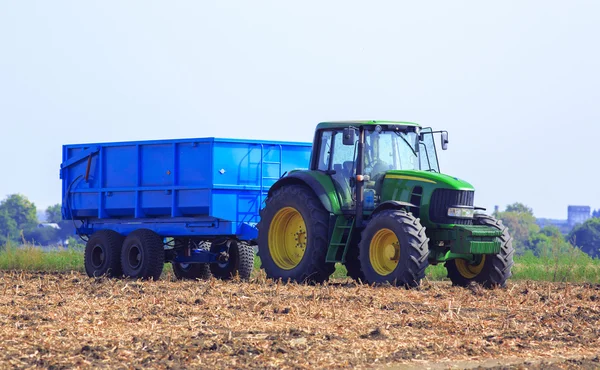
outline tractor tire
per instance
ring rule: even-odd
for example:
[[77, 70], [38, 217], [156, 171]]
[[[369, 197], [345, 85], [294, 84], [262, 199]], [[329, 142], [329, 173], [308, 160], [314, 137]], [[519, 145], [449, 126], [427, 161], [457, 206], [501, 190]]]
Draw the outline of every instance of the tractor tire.
[[212, 276], [209, 264], [203, 263], [196, 263], [192, 264], [178, 263], [175, 262], [172, 264], [173, 272], [177, 279], [182, 280], [208, 280]]
[[214, 277], [223, 280], [228, 280], [232, 279], [236, 276], [243, 280], [249, 280], [254, 267], [254, 252], [252, 246], [233, 240], [220, 244], [211, 244], [210, 252], [215, 253], [219, 253], [226, 252], [229, 256], [228, 261], [223, 263], [212, 263], [209, 265], [210, 271]]
[[149, 279], [158, 280], [161, 276], [164, 265], [165, 256], [163, 239], [156, 233], [148, 229], [138, 229], [129, 234], [125, 239], [121, 252], [121, 263], [124, 275], [134, 279], [151, 280]]
[[278, 189], [267, 199], [265, 207], [261, 211], [261, 220], [258, 225], [259, 232], [258, 236], [259, 254], [264, 269], [268, 278], [279, 279], [285, 282], [290, 281], [301, 283], [321, 283], [328, 280], [335, 269], [335, 264], [326, 262], [326, 256], [329, 245], [329, 212], [324, 208], [319, 199], [310, 188], [302, 185], [287, 185]]
[[505, 287], [507, 279], [511, 276], [511, 270], [513, 263], [514, 249], [512, 245], [512, 239], [509, 234], [508, 228], [502, 224], [502, 221], [498, 220], [491, 216], [480, 214], [475, 216], [474, 225], [482, 225], [491, 226], [503, 232], [500, 238], [501, 242], [501, 248], [500, 253], [493, 255], [482, 255], [480, 260], [475, 264], [471, 264], [463, 259], [450, 260], [445, 263], [448, 275], [453, 285], [466, 287], [474, 282], [482, 285], [487, 288], [501, 287]]
[[385, 210], [374, 215], [363, 231], [358, 250], [358, 259], [361, 271], [367, 284], [390, 284], [394, 286], [414, 287], [418, 286], [425, 275], [425, 270], [428, 265], [428, 257], [429, 253], [428, 244], [429, 240], [425, 233], [425, 229], [417, 218], [404, 210]]
[[122, 245], [124, 238], [122, 235], [112, 230], [100, 230], [92, 235], [87, 242], [84, 255], [84, 263], [86, 274], [90, 277], [98, 277], [103, 276], [114, 277], [118, 277], [122, 276], [122, 271], [120, 257]]
[[349, 246], [349, 249], [346, 256], [346, 261], [344, 265], [347, 271], [347, 276], [358, 282], [362, 282], [363, 284], [366, 280], [363, 272], [362, 272], [360, 263], [358, 259], [359, 250], [358, 248], [358, 244], [353, 244]]

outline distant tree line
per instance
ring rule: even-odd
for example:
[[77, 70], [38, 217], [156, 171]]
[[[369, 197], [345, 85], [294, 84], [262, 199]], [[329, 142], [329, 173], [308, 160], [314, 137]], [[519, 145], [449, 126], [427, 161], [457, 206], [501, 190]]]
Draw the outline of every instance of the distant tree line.
[[58, 204], [48, 207], [45, 211], [47, 223], [56, 223], [59, 228], [47, 227], [39, 227], [40, 224], [37, 217], [37, 209], [35, 205], [24, 196], [20, 194], [13, 194], [8, 196], [0, 202], [0, 247], [4, 245], [8, 242], [21, 243], [26, 242], [41, 245], [49, 245], [58, 243], [66, 240], [74, 235], [74, 227], [71, 221], [63, 221], [61, 214], [61, 206]]
[[574, 247], [578, 248], [592, 257], [600, 257], [600, 210], [594, 211], [591, 218], [584, 223], [577, 225], [568, 235], [564, 236], [556, 226], [546, 226], [542, 229], [537, 225], [535, 217], [531, 208], [519, 202], [506, 206], [505, 212], [494, 212], [495, 217], [502, 220], [504, 224], [508, 227], [513, 238], [513, 244], [517, 254], [523, 254], [528, 251], [530, 251], [539, 256], [547, 253], [566, 252]]
[[[558, 228], [551, 226], [540, 228], [536, 223], [536, 219], [531, 208], [519, 202], [507, 206], [504, 211], [494, 213], [495, 217], [502, 220], [505, 225], [509, 228], [517, 255], [530, 251], [537, 255], [567, 251], [576, 246], [589, 255], [595, 257], [600, 257], [600, 210], [593, 211], [593, 217], [582, 224], [578, 225], [565, 237]], [[17, 243], [27, 242], [42, 245], [48, 245], [55, 244], [73, 237], [75, 229], [72, 221], [63, 221], [61, 214], [61, 205], [57, 204], [46, 208], [45, 213], [47, 222], [57, 224], [60, 228], [46, 227], [39, 227], [36, 205], [20, 194], [12, 194], [0, 202], [0, 246], [4, 245], [9, 241]]]

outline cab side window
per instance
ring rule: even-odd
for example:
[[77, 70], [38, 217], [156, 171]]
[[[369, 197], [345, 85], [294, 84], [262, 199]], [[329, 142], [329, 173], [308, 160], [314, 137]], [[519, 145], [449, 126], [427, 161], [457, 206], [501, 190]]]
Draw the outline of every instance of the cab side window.
[[[351, 180], [356, 174], [355, 160], [356, 150], [356, 142], [355, 140], [355, 145], [343, 145], [343, 131], [337, 131], [334, 136], [334, 143], [332, 163], [333, 174], [331, 175], [334, 185], [338, 191], [340, 203], [343, 209], [348, 209], [352, 208], [354, 200], [353, 197], [353, 191], [354, 187]], [[356, 140], [359, 138], [356, 135]]]
[[323, 131], [321, 137], [319, 149], [320, 151], [317, 169], [321, 171], [325, 171], [329, 170], [329, 165], [331, 153], [332, 141], [332, 131]]

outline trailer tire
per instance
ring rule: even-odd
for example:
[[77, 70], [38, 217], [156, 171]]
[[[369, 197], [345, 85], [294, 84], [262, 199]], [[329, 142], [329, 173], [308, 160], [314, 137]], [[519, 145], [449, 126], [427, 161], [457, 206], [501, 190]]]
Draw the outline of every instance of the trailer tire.
[[383, 210], [374, 215], [363, 231], [359, 247], [358, 259], [367, 284], [390, 284], [394, 286], [403, 286], [409, 288], [418, 286], [425, 275], [425, 270], [428, 265], [428, 257], [429, 253], [428, 244], [429, 240], [426, 235], [425, 229], [417, 218], [404, 210]]
[[[286, 185], [275, 190], [271, 196], [267, 199], [265, 207], [261, 210], [261, 220], [258, 225], [259, 232], [258, 239], [259, 248], [258, 253], [261, 259], [262, 267], [265, 271], [268, 278], [279, 279], [285, 282], [290, 281], [301, 283], [321, 283], [329, 279], [335, 268], [335, 264], [326, 262], [326, 256], [329, 244], [329, 220], [330, 214], [323, 206], [320, 200], [311, 189], [301, 185]], [[300, 248], [301, 253], [294, 248]]]
[[90, 277], [108, 276], [109, 277], [118, 277], [122, 275], [121, 261], [120, 260], [121, 249], [124, 237], [120, 234], [112, 230], [100, 230], [92, 235], [87, 242], [84, 255], [84, 263], [86, 274]]
[[512, 240], [507, 227], [503, 225], [502, 221], [498, 220], [491, 216], [483, 214], [477, 214], [474, 219], [474, 225], [482, 225], [491, 226], [503, 232], [502, 236], [500, 237], [501, 245], [500, 253], [492, 255], [483, 255], [478, 264], [470, 264], [466, 261], [462, 259], [450, 260], [445, 263], [448, 275], [453, 285], [465, 287], [474, 282], [480, 284], [486, 288], [505, 287], [507, 279], [512, 275], [511, 271], [513, 264], [514, 249], [512, 245]]
[[254, 266], [254, 252], [252, 246], [233, 240], [228, 241], [228, 242], [220, 244], [211, 244], [210, 252], [218, 254], [223, 252], [228, 253], [229, 257], [228, 261], [224, 263], [210, 263], [210, 271], [214, 277], [223, 280], [228, 280], [232, 279], [236, 276], [243, 280], [249, 280]]
[[[210, 269], [209, 263], [197, 263], [191, 264], [172, 262], [172, 267], [175, 277], [180, 280], [206, 280], [210, 279], [212, 275]], [[179, 244], [182, 244], [191, 250], [194, 249], [199, 249], [208, 251], [209, 247], [209, 243], [201, 243], [197, 245], [193, 243], [188, 239], [178, 239]]]
[[209, 264], [203, 263], [198, 263], [190, 264], [172, 262], [173, 272], [177, 279], [182, 280], [198, 280], [196, 279], [204, 280], [208, 280], [212, 276]]
[[156, 280], [160, 278], [164, 265], [165, 256], [163, 239], [157, 234], [151, 230], [147, 229], [137, 229], [131, 233], [125, 238], [121, 252], [121, 263], [124, 275], [131, 278], [147, 280], [151, 279]]

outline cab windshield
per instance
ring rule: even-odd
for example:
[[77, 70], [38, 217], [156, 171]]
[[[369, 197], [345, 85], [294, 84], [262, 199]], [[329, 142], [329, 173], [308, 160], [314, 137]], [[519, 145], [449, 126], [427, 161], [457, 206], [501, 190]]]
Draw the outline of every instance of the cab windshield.
[[431, 129], [424, 129], [423, 141], [418, 140], [419, 135], [414, 132], [404, 132], [392, 130], [382, 130], [378, 131], [374, 129], [365, 131], [365, 174], [369, 175], [373, 178], [389, 170], [423, 170], [439, 172], [439, 168]]

